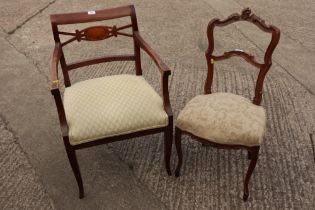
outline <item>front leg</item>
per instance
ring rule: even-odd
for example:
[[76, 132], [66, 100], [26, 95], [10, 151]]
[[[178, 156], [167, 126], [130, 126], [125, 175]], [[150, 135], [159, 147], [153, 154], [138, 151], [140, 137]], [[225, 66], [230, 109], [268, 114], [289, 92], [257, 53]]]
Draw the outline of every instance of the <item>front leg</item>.
[[255, 168], [258, 158], [259, 151], [260, 147], [258, 146], [254, 146], [256, 147], [252, 147], [250, 152], [251, 158], [250, 164], [248, 170], [246, 174], [244, 185], [244, 191], [243, 200], [246, 202], [249, 196], [249, 191], [248, 186], [250, 178]]

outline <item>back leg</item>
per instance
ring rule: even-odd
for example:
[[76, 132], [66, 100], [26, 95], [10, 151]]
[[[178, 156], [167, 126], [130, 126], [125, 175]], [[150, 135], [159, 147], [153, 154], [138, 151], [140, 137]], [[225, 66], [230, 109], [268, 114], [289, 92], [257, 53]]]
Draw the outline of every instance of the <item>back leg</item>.
[[180, 129], [176, 127], [175, 128], [175, 140], [176, 148], [178, 156], [178, 164], [175, 172], [175, 176], [178, 177], [180, 176], [180, 171], [182, 164], [182, 157], [183, 159], [181, 144], [181, 139], [182, 133]]
[[166, 170], [169, 176], [170, 174], [171, 176], [170, 162], [172, 146], [173, 129], [172, 126], [169, 126], [167, 130], [164, 134], [164, 157]]

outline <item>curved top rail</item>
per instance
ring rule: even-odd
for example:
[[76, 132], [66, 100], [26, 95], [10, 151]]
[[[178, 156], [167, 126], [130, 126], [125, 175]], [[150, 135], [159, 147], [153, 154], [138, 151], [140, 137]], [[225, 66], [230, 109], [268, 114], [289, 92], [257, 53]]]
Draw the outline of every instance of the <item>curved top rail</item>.
[[215, 19], [212, 21], [211, 22], [216, 26], [225, 26], [235, 22], [242, 21], [246, 21], [251, 22], [257, 26], [257, 27], [266, 32], [271, 33], [275, 30], [275, 27], [271, 25], [267, 25], [264, 20], [257, 16], [258, 15], [253, 14], [249, 8], [244, 8], [246, 9], [243, 9], [241, 14], [234, 13], [224, 20]]
[[[241, 14], [234, 13], [227, 18], [223, 20], [218, 19], [216, 18], [211, 20], [208, 25], [207, 32], [207, 33], [209, 44], [206, 54], [209, 57], [211, 57], [214, 49], [214, 38], [213, 34], [215, 25], [220, 27], [225, 26], [240, 21], [245, 21], [250, 22], [257, 26], [260, 29], [265, 32], [270, 33], [272, 34], [272, 38], [270, 43], [265, 53], [264, 62], [266, 64], [271, 64], [271, 57], [274, 50], [280, 38], [280, 30], [276, 27], [272, 25], [267, 25], [264, 20], [257, 16], [258, 15], [253, 14], [249, 8], [244, 8], [246, 9], [243, 9]], [[254, 62], [256, 61], [249, 59], [245, 59], [252, 64], [256, 63]], [[234, 55], [244, 55], [238, 53]]]
[[134, 10], [134, 6], [132, 5], [126, 5], [128, 6], [123, 6], [114, 8], [110, 8], [101, 10], [97, 10], [81, 12], [72, 13], [56, 14], [50, 15], [51, 22], [52, 24], [61, 25], [79, 23], [84, 23], [89, 22], [106, 20], [111, 19], [124, 17], [133, 15]]

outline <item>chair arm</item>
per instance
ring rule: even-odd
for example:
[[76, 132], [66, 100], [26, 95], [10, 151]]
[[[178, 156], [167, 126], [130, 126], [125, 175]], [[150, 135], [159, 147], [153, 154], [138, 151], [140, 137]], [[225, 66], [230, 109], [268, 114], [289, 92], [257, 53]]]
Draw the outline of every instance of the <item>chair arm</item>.
[[159, 56], [140, 35], [139, 32], [134, 32], [134, 37], [135, 43], [147, 53], [152, 59], [155, 63], [159, 69], [161, 73], [161, 78], [162, 82], [161, 86], [162, 90], [163, 102], [164, 109], [170, 118], [171, 117], [173, 116], [172, 109], [170, 103], [168, 85], [168, 78], [170, 74], [171, 76], [171, 71], [169, 68], [162, 60]]
[[140, 32], [134, 32], [134, 39], [137, 45], [145, 51], [153, 60], [159, 69], [161, 73], [170, 75], [171, 73], [170, 69], [169, 68], [162, 60], [159, 56], [149, 45], [141, 36], [139, 33]]
[[68, 135], [68, 127], [67, 123], [63, 104], [62, 99], [59, 88], [58, 71], [58, 65], [62, 52], [60, 43], [56, 43], [55, 46], [51, 63], [51, 70], [50, 68], [51, 74], [51, 84], [50, 86], [51, 92], [54, 97], [57, 109], [60, 124], [61, 132], [63, 137], [67, 137]]
[[173, 116], [173, 114], [171, 106], [169, 97], [168, 80], [169, 74], [162, 74], [162, 89], [163, 103], [164, 109], [168, 116], [171, 117]]
[[55, 89], [53, 94], [55, 101], [55, 102], [57, 109], [58, 115], [60, 126], [61, 132], [63, 137], [68, 137], [68, 125], [66, 119], [66, 117], [62, 100], [60, 92], [58, 88], [56, 89]]
[[60, 58], [62, 54], [61, 48], [61, 44], [60, 43], [56, 43], [55, 46], [53, 53], [53, 56], [51, 62], [51, 66], [50, 70], [51, 76], [51, 86], [50, 84], [52, 94], [54, 95], [55, 90], [57, 90], [59, 85], [58, 74], [58, 65]]

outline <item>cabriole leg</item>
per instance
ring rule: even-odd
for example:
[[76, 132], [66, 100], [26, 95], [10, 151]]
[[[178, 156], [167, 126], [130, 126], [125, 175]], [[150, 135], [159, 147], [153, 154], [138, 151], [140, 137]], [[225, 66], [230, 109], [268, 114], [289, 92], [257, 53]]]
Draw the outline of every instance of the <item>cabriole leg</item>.
[[252, 147], [249, 152], [250, 153], [250, 157], [251, 159], [249, 167], [246, 174], [244, 185], [244, 191], [243, 200], [246, 202], [249, 196], [249, 191], [248, 186], [250, 178], [255, 168], [258, 158], [259, 151], [260, 147], [258, 146], [254, 146], [256, 147]]

